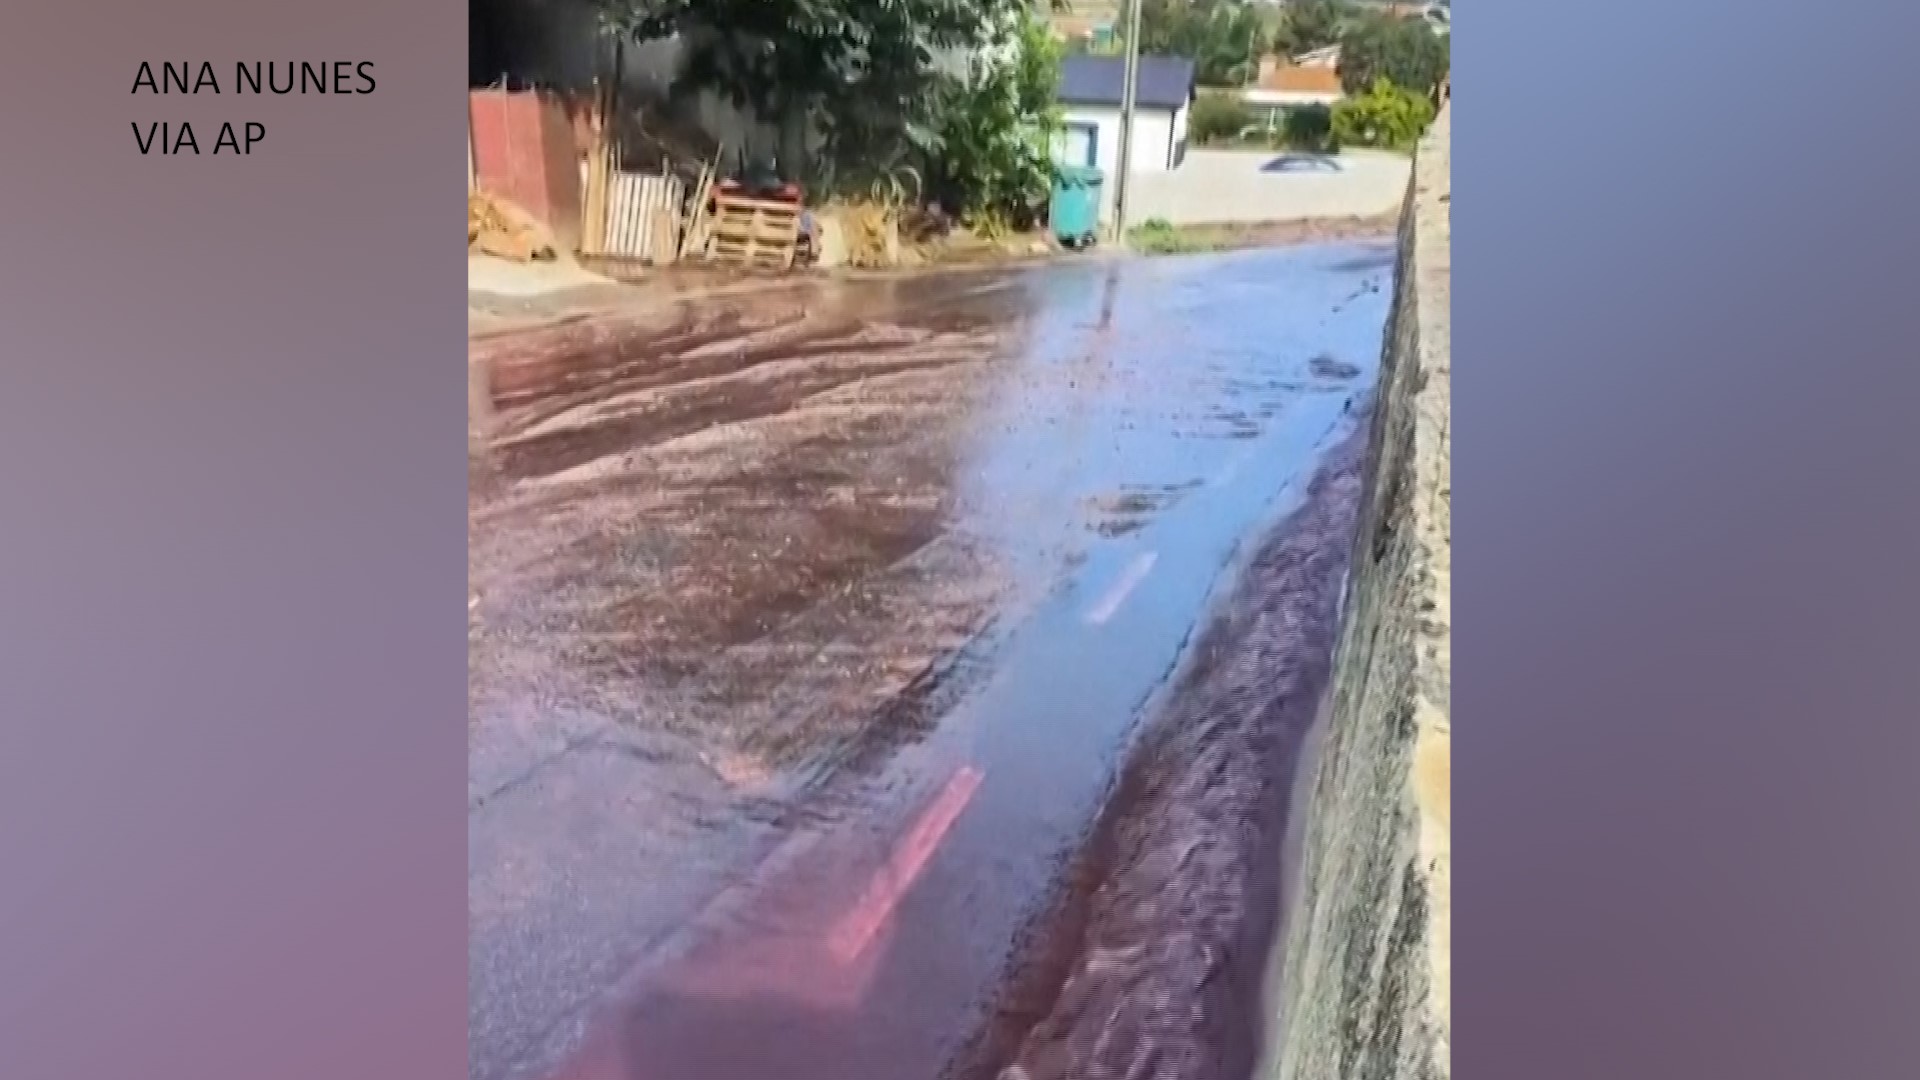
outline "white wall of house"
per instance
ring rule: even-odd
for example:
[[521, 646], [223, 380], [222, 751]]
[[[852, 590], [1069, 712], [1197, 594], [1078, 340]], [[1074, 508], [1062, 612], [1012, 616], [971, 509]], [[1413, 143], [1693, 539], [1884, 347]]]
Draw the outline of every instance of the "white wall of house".
[[1338, 103], [1343, 95], [1336, 93], [1319, 93], [1304, 91], [1277, 91], [1254, 88], [1243, 91], [1242, 100], [1260, 124], [1270, 129], [1277, 129], [1284, 123], [1286, 115], [1290, 110], [1313, 106], [1330, 107]]
[[[1095, 165], [1110, 176], [1117, 172], [1120, 137], [1120, 110], [1116, 107], [1070, 105], [1063, 109], [1064, 132], [1055, 142], [1055, 157], [1067, 164], [1087, 164], [1083, 156], [1086, 138], [1073, 129], [1091, 129]], [[1132, 171], [1164, 171], [1175, 167], [1180, 141], [1185, 135], [1187, 124], [1187, 108], [1177, 110], [1153, 109], [1136, 109], [1131, 148]]]
[[1265, 90], [1255, 87], [1242, 92], [1242, 100], [1248, 107], [1256, 109], [1284, 109], [1318, 105], [1330, 107], [1341, 100], [1342, 94], [1330, 92]]
[[[1110, 221], [1114, 206], [1120, 135], [1120, 111], [1117, 107], [1095, 106], [1066, 106], [1062, 112], [1066, 130], [1055, 139], [1055, 159], [1068, 164], [1085, 164], [1086, 130], [1090, 128], [1094, 145], [1094, 165], [1103, 172], [1101, 220]], [[1178, 109], [1136, 109], [1131, 150], [1132, 174], [1150, 173], [1163, 174], [1178, 168], [1188, 130], [1189, 108], [1184, 105]]]
[[1303, 67], [1338, 68], [1341, 55], [1341, 47], [1336, 44], [1298, 54], [1290, 59], [1293, 64]]

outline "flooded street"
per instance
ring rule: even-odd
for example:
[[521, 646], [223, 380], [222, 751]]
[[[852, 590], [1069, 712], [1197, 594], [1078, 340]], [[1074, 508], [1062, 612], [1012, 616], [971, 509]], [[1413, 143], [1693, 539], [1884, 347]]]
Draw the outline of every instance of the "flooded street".
[[[1168, 930], [1157, 954], [1140, 940], [1171, 913], [1122, 890], [1063, 904], [1063, 884], [1096, 862], [1145, 865], [1143, 880], [1192, 904], [1235, 903], [1265, 871], [1194, 837], [1285, 814], [1284, 780], [1324, 668], [1357, 487], [1358, 444], [1392, 286], [1393, 244], [1381, 240], [1173, 259], [1079, 260], [1015, 271], [800, 286], [633, 316], [647, 329], [566, 364], [500, 346], [493, 387], [501, 425], [472, 471], [470, 505], [470, 1073], [478, 1080], [559, 1077], [602, 1080], [987, 1076], [1014, 1059], [1035, 1080], [1072, 1054], [1074, 1076], [1125, 1075], [1138, 1056], [1101, 1004], [1141, 985], [1095, 972], [1052, 940], [1070, 938], [1174, 972], [1183, 941], [1210, 957], [1215, 945]], [[1201, 871], [1224, 901], [1180, 892]], [[1083, 1039], [1072, 1018], [1097, 1012], [1100, 1038]], [[1206, 969], [1174, 993], [1199, 997]], [[1226, 595], [1242, 577], [1265, 592]]]

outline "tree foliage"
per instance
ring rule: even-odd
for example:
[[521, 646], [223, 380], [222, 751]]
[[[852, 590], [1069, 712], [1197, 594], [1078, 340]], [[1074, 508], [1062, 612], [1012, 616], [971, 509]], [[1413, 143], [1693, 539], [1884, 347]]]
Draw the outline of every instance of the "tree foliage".
[[1288, 110], [1282, 129], [1282, 140], [1288, 148], [1302, 152], [1324, 154], [1339, 153], [1341, 143], [1334, 130], [1332, 110], [1325, 105], [1307, 105]]
[[1284, 56], [1291, 56], [1339, 43], [1344, 33], [1356, 16], [1353, 7], [1344, 0], [1296, 0], [1283, 8], [1271, 37], [1272, 51]]
[[1256, 118], [1246, 104], [1236, 95], [1229, 93], [1202, 93], [1197, 98], [1191, 110], [1189, 132], [1194, 140], [1202, 144], [1235, 139], [1256, 124]]
[[1140, 48], [1143, 53], [1183, 56], [1193, 59], [1200, 84], [1218, 86], [1240, 85], [1252, 80], [1271, 34], [1256, 7], [1238, 0], [1141, 0]]
[[1331, 121], [1333, 139], [1344, 145], [1410, 150], [1434, 119], [1434, 106], [1429, 98], [1396, 85], [1385, 78], [1377, 78], [1364, 94], [1346, 97], [1333, 107]]
[[598, 0], [603, 24], [614, 33], [642, 42], [679, 36], [686, 50], [688, 79], [718, 91], [738, 104], [764, 112], [777, 112], [786, 102], [836, 91], [898, 68], [916, 69], [925, 65], [934, 49], [969, 44], [980, 28], [983, 9], [995, 8], [1001, 0], [908, 0], [899, 3], [876, 0]]
[[1341, 37], [1340, 77], [1347, 95], [1366, 92], [1382, 78], [1417, 95], [1431, 95], [1450, 68], [1450, 37], [1435, 33], [1425, 20], [1373, 17], [1354, 21]]
[[[964, 55], [1028, 16], [1030, 0], [595, 0], [605, 31], [638, 42], [678, 37], [685, 56], [678, 87], [710, 90], [783, 129], [783, 156], [791, 158], [810, 128], [824, 135], [828, 156], [844, 161], [893, 162], [937, 152], [943, 103], [950, 102], [952, 77], [935, 63], [940, 54]], [[780, 163], [789, 173], [805, 164], [791, 160]]]
[[935, 188], [944, 201], [955, 203], [969, 223], [1027, 225], [1047, 196], [1052, 175], [1051, 144], [1062, 120], [1057, 98], [1062, 50], [1042, 21], [1029, 19], [1021, 21], [1006, 43], [1007, 61], [980, 65], [970, 78], [951, 85], [941, 106]]

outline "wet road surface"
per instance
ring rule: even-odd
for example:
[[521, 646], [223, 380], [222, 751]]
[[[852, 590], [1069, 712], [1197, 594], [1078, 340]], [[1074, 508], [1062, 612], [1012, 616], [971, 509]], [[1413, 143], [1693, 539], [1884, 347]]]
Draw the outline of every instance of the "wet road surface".
[[[494, 380], [504, 427], [471, 478], [470, 1055], [475, 1078], [935, 1077], [972, 1051], [1016, 960], [1021, 931], [1043, 913], [1113, 787], [1125, 750], [1192, 639], [1240, 545], [1303, 506], [1312, 476], [1358, 425], [1351, 405], [1371, 385], [1391, 281], [1391, 244], [1345, 243], [1197, 258], [1076, 262], [1012, 273], [786, 290], [762, 302], [672, 309], [638, 340], [568, 365], [511, 357]], [[1323, 522], [1314, 551], [1346, 543]]]

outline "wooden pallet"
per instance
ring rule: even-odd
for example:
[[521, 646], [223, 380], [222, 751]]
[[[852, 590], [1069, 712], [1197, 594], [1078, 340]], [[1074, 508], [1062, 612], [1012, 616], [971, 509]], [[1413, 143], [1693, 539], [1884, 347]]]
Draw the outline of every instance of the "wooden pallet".
[[706, 256], [710, 261], [732, 263], [744, 266], [785, 270], [791, 268], [795, 259], [800, 226], [801, 208], [795, 204], [720, 194], [716, 199], [715, 210], [707, 226]]

